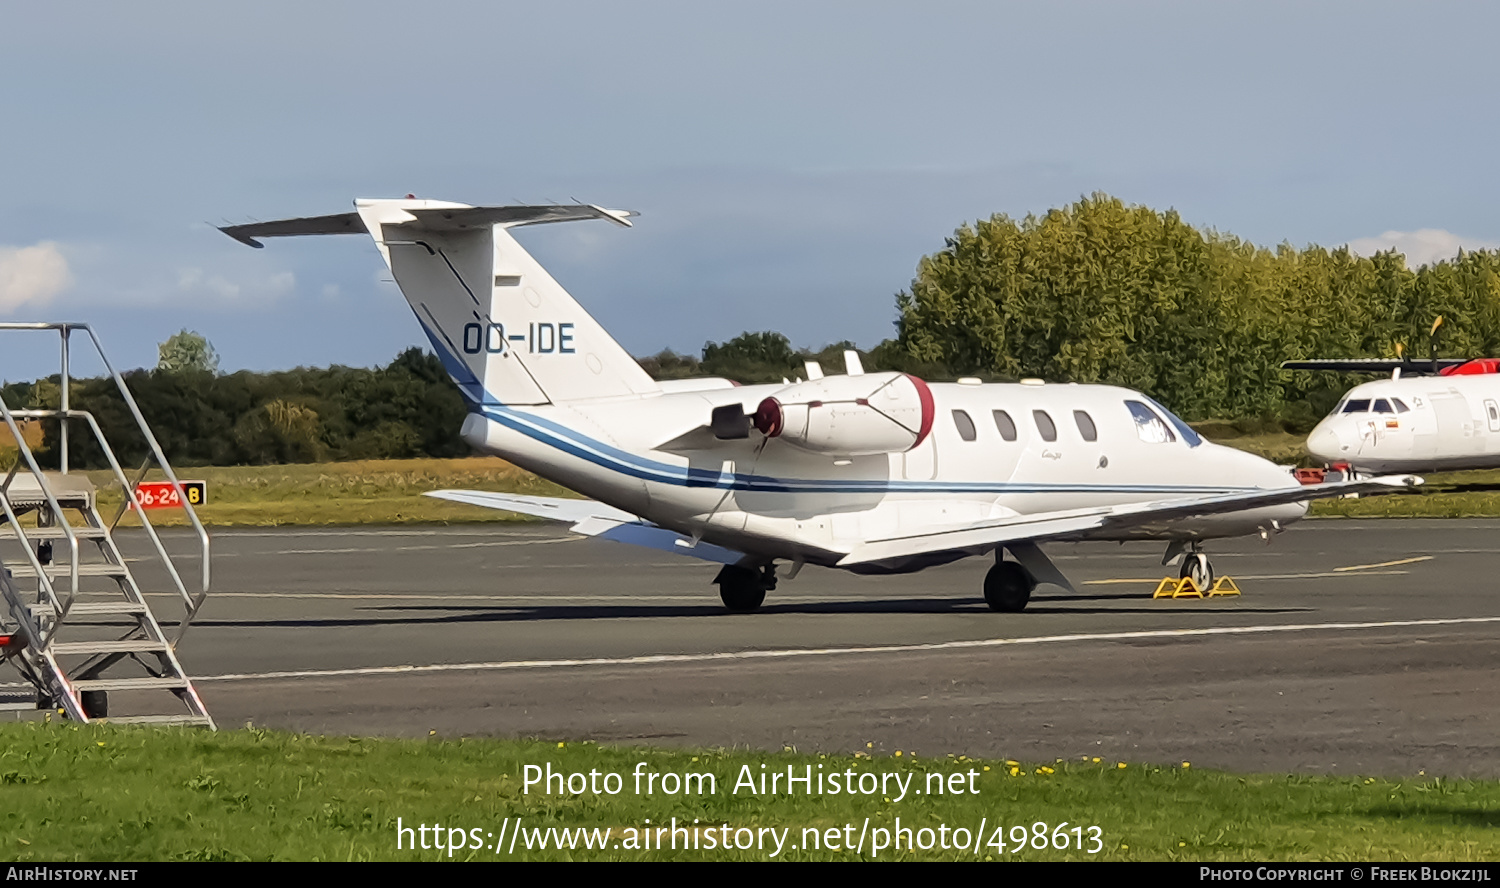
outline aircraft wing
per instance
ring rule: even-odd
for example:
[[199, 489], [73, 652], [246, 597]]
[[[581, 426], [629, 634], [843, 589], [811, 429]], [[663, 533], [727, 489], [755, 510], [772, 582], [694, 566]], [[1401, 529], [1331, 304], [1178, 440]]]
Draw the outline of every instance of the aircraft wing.
[[1388, 374], [1397, 369], [1401, 370], [1404, 376], [1429, 375], [1447, 368], [1467, 363], [1468, 359], [1439, 358], [1435, 360], [1381, 359], [1316, 359], [1284, 361], [1281, 365], [1281, 369], [1292, 370], [1331, 371], [1353, 373], [1373, 373]]
[[427, 496], [483, 507], [514, 512], [571, 523], [570, 531], [582, 535], [635, 545], [723, 564], [735, 564], [744, 557], [743, 553], [690, 538], [644, 521], [630, 513], [593, 500], [529, 496], [466, 490], [441, 490], [428, 492]]
[[1189, 517], [1239, 511], [1322, 498], [1416, 486], [1423, 482], [1415, 476], [1383, 476], [1364, 480], [1270, 489], [1231, 494], [1022, 515], [956, 528], [868, 541], [857, 546], [837, 564], [842, 567], [929, 553], [1064, 538], [1083, 538], [1093, 531], [1122, 529]]

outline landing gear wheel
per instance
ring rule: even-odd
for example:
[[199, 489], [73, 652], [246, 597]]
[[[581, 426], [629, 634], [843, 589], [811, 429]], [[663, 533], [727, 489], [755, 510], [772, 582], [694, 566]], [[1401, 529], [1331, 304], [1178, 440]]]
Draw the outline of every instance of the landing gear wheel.
[[987, 572], [984, 583], [984, 597], [990, 608], [995, 611], [1016, 613], [1023, 611], [1037, 582], [1025, 567], [1016, 562], [1000, 561]]
[[1202, 592], [1208, 592], [1214, 584], [1215, 576], [1211, 563], [1207, 555], [1200, 553], [1194, 553], [1186, 556], [1180, 574], [1180, 578], [1191, 578], [1195, 586]]
[[719, 585], [721, 600], [728, 610], [735, 613], [748, 613], [757, 610], [764, 601], [767, 586], [761, 572], [733, 565], [726, 565], [717, 576], [715, 582]]

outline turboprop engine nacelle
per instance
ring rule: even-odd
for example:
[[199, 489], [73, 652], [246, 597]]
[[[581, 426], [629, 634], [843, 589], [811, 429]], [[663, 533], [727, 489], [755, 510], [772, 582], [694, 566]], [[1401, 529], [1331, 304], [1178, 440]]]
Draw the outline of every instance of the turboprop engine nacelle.
[[817, 453], [838, 456], [857, 456], [909, 451], [919, 445], [930, 432], [935, 414], [934, 401], [925, 381], [903, 373], [874, 373], [851, 376], [827, 377], [794, 384], [761, 401], [752, 420], [756, 428], [769, 438], [780, 438], [793, 445]]

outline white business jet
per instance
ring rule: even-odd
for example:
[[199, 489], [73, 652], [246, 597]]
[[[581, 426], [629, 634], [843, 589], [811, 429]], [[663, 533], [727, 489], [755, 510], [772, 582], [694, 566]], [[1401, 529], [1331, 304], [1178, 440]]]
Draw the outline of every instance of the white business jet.
[[1214, 579], [1202, 540], [1258, 533], [1268, 536], [1305, 514], [1306, 499], [1420, 483], [1405, 477], [1303, 487], [1284, 469], [1255, 456], [1207, 442], [1166, 409], [1139, 392], [1103, 385], [928, 383], [904, 373], [863, 371], [856, 353], [846, 353], [845, 374], [827, 377], [811, 362], [804, 381], [742, 387], [722, 378], [655, 382], [513, 238], [510, 228], [541, 223], [600, 218], [627, 227], [634, 213], [588, 205], [481, 207], [411, 198], [356, 201], [353, 213], [224, 227], [226, 234], [254, 247], [262, 237], [368, 232], [470, 409], [461, 434], [474, 449], [498, 456], [593, 499], [573, 500], [472, 491], [435, 491], [433, 497], [571, 522], [576, 533], [655, 548], [722, 564], [715, 580], [730, 611], [755, 611], [776, 583], [776, 563], [788, 562], [792, 577], [807, 563], [865, 573], [906, 573], [972, 555], [997, 554], [982, 591], [993, 610], [1020, 612], [1039, 581], [1072, 587], [1037, 544], [1043, 540], [1169, 540], [1165, 563], [1185, 554], [1182, 572], [1206, 588]]
[[1500, 359], [1435, 359], [1431, 361], [1337, 360], [1286, 361], [1282, 366], [1287, 369], [1390, 373], [1390, 377], [1364, 383], [1351, 389], [1309, 435], [1308, 452], [1329, 466], [1348, 467], [1352, 473], [1413, 472], [1500, 468]]

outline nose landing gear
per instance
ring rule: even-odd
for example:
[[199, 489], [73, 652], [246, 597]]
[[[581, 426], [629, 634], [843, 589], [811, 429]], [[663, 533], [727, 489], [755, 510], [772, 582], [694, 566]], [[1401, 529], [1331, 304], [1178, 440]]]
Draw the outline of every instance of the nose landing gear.
[[1207, 555], [1198, 550], [1185, 557], [1179, 576], [1183, 578], [1190, 578], [1195, 586], [1203, 593], [1213, 588], [1216, 577], [1211, 563]]

